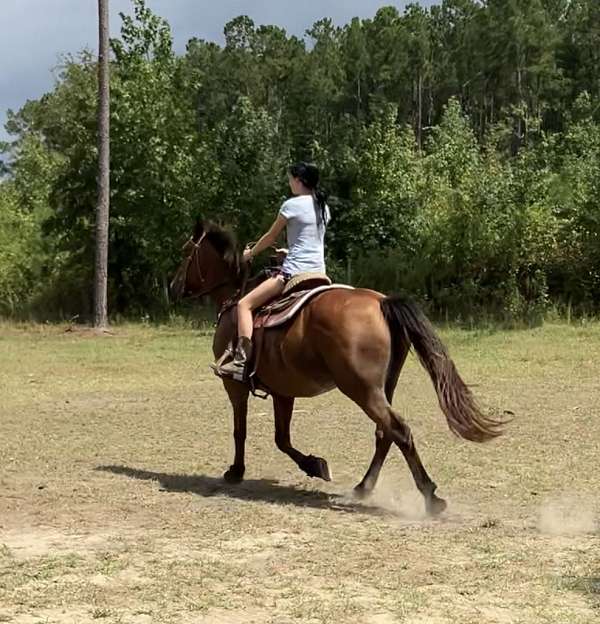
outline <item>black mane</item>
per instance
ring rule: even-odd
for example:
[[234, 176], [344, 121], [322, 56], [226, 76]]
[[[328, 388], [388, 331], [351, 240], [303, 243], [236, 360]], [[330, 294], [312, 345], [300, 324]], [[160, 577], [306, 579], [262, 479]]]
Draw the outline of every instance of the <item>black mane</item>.
[[234, 234], [217, 224], [210, 222], [203, 223], [205, 235], [207, 239], [231, 269], [235, 271], [236, 276], [240, 274], [241, 260], [241, 255], [238, 250], [237, 240]]

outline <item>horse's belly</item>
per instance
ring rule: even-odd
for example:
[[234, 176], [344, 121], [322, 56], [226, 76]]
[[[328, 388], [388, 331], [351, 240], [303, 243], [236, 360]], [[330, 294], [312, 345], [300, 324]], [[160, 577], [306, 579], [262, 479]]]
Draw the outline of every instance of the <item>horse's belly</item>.
[[324, 382], [316, 382], [314, 379], [305, 377], [290, 371], [286, 371], [282, 374], [270, 372], [263, 374], [259, 374], [259, 379], [271, 392], [282, 396], [297, 397], [314, 397], [329, 391], [336, 387], [335, 383], [331, 380]]
[[293, 329], [274, 337], [273, 341], [265, 341], [264, 349], [261, 355], [257, 372], [258, 377], [272, 392], [283, 396], [300, 397], [313, 397], [329, 391], [336, 387], [330, 372], [313, 348], [309, 341], [303, 340]]

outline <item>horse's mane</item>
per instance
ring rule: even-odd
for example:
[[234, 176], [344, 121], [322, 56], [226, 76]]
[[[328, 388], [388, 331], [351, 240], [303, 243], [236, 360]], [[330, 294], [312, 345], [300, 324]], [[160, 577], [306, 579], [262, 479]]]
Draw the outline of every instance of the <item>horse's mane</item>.
[[237, 240], [234, 234], [218, 224], [211, 222], [204, 222], [204, 228], [205, 236], [218, 253], [224, 260], [230, 269], [234, 271], [237, 277], [240, 273], [240, 269], [242, 265], [241, 260], [241, 255], [238, 250]]

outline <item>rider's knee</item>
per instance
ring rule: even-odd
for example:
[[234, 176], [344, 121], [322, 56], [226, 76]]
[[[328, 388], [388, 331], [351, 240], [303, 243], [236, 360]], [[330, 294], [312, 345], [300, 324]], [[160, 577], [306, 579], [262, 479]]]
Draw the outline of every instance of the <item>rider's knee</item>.
[[238, 310], [247, 311], [252, 311], [252, 308], [250, 302], [245, 299], [247, 298], [243, 297], [238, 303]]

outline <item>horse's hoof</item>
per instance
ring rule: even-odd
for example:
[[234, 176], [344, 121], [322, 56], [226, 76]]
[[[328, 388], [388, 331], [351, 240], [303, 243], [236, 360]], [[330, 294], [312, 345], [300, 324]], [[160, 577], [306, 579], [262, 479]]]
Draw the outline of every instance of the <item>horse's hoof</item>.
[[353, 494], [356, 499], [363, 500], [369, 497], [372, 493], [372, 488], [368, 488], [362, 484], [358, 484], [353, 490]]
[[300, 466], [305, 473], [310, 477], [315, 477], [320, 478], [326, 481], [331, 481], [332, 477], [331, 472], [325, 459], [310, 455], [303, 460]]
[[224, 473], [223, 477], [226, 482], [230, 484], [235, 484], [239, 483], [243, 481], [244, 473], [245, 470], [244, 467], [238, 467], [233, 465]]
[[447, 507], [447, 504], [445, 500], [440, 498], [433, 494], [430, 498], [426, 500], [426, 510], [428, 515], [434, 517], [439, 515], [445, 511]]

